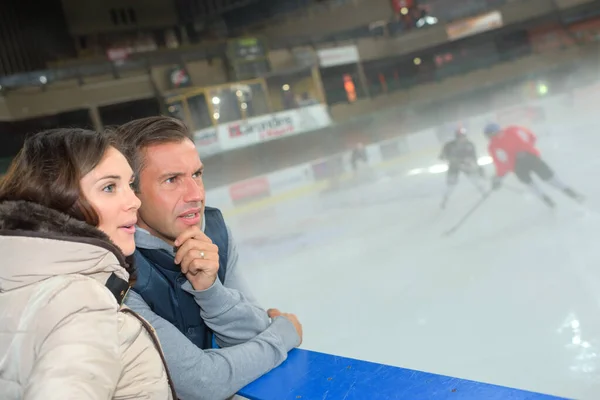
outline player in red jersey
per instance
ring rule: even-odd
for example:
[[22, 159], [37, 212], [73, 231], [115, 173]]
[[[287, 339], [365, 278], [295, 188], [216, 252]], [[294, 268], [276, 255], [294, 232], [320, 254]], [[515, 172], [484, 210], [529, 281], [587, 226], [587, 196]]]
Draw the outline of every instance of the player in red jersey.
[[496, 168], [496, 175], [493, 180], [492, 187], [495, 191], [501, 187], [503, 177], [510, 172], [514, 172], [520, 181], [529, 187], [532, 192], [539, 197], [550, 207], [554, 207], [554, 201], [540, 189], [532, 179], [532, 173], [536, 174], [540, 179], [557, 188], [570, 197], [580, 202], [584, 198], [558, 179], [554, 172], [542, 158], [540, 152], [535, 146], [537, 138], [529, 129], [518, 126], [509, 126], [503, 129], [497, 123], [488, 123], [483, 132], [490, 141], [488, 149]]

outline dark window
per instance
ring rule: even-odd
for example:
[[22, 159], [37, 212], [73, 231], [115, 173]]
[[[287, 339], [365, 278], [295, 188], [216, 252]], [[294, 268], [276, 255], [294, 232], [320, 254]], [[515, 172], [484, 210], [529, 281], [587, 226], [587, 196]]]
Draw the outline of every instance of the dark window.
[[207, 128], [212, 125], [212, 121], [210, 117], [210, 112], [207, 104], [206, 99], [204, 94], [199, 94], [192, 97], [188, 98], [188, 102], [189, 110], [191, 115], [193, 126], [193, 130], [199, 130]]
[[119, 22], [117, 13], [116, 9], [110, 9], [110, 14], [113, 25], [119, 25]]
[[124, 25], [127, 25], [128, 23], [127, 14], [125, 9], [120, 9], [120, 14], [121, 20]]
[[131, 23], [136, 24], [137, 22], [137, 18], [135, 10], [131, 8], [128, 9], [129, 20]]

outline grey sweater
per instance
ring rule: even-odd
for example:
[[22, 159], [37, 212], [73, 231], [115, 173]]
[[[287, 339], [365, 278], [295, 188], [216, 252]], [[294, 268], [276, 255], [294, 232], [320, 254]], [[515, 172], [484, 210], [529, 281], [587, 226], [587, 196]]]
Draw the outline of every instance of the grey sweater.
[[[299, 345], [300, 339], [292, 323], [284, 317], [277, 317], [271, 322], [264, 309], [258, 306], [243, 281], [237, 268], [238, 255], [236, 246], [228, 227], [229, 239], [227, 272], [224, 285], [217, 279], [211, 287], [203, 291], [195, 291], [188, 281], [181, 286], [187, 292], [193, 295], [198, 306], [201, 317], [209, 328], [214, 331], [218, 343], [221, 349], [202, 350], [189, 341], [176, 327], [153, 312], [138, 293], [130, 291], [125, 301], [126, 305], [146, 319], [155, 329], [161, 344], [179, 398], [183, 400], [215, 400], [228, 398], [248, 384], [282, 363], [287, 357], [288, 352]], [[164, 249], [174, 256], [172, 248], [165, 242], [151, 235], [145, 230], [138, 228], [135, 238], [137, 247], [152, 249]]]

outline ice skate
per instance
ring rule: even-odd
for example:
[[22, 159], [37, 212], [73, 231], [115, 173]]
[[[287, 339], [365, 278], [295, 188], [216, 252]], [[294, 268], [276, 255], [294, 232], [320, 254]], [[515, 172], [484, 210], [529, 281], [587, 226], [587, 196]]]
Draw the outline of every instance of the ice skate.
[[545, 195], [542, 196], [542, 201], [550, 208], [554, 209], [556, 205], [555, 204], [555, 203], [549, 196]]
[[583, 196], [577, 193], [572, 189], [571, 188], [567, 188], [563, 190], [564, 193], [571, 198], [579, 203], [583, 203], [585, 199]]

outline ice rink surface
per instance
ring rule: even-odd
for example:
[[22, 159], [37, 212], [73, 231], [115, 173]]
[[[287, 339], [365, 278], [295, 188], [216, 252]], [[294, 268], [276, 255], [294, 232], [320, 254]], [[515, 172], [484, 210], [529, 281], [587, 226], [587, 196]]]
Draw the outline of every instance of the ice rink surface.
[[[376, 170], [360, 183], [353, 183], [338, 190], [314, 194], [228, 218], [240, 248], [240, 265], [261, 305], [296, 313], [305, 327], [302, 348], [447, 375], [579, 399], [600, 399], [600, 192], [599, 167], [600, 133], [589, 126], [557, 134], [540, 134], [538, 146], [559, 177], [588, 198], [582, 207], [549, 186], [541, 185], [558, 204], [553, 212], [524, 190], [513, 176], [506, 180], [506, 187], [493, 194], [454, 235], [442, 237], [481, 197], [463, 176], [445, 211], [439, 209], [445, 184], [445, 173], [430, 173], [428, 168], [439, 163], [434, 152], [407, 159], [392, 170]], [[484, 155], [486, 149], [479, 144], [478, 151]], [[494, 168], [487, 165], [488, 177]], [[421, 173], [408, 175], [421, 167]]]

